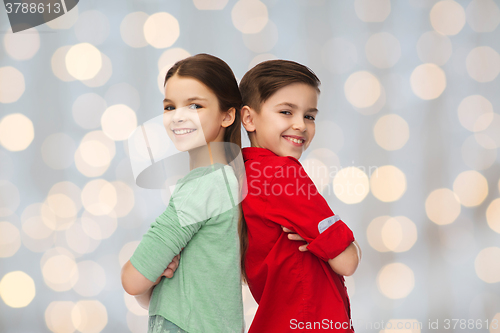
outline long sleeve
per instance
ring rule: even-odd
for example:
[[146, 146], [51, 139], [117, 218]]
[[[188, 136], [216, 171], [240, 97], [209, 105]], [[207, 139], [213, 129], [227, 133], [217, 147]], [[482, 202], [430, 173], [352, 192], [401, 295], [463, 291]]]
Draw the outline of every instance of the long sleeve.
[[309, 243], [308, 250], [324, 261], [335, 257], [341, 253], [354, 239], [353, 233], [345, 223], [334, 213], [300, 164], [295, 158], [289, 157], [290, 161], [275, 172], [274, 177], [271, 181], [269, 188], [264, 216], [266, 220], [282, 225], [296, 232]]

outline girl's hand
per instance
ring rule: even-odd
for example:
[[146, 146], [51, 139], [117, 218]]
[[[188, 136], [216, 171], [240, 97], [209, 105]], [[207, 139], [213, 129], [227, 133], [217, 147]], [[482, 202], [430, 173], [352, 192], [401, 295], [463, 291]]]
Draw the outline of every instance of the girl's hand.
[[158, 278], [155, 282], [154, 285], [155, 287], [161, 280], [162, 276], [164, 276], [168, 278], [172, 278], [174, 274], [174, 273], [178, 267], [180, 258], [180, 254], [179, 254], [175, 256], [172, 261], [167, 267], [162, 274]]
[[[295, 233], [291, 230], [283, 226], [281, 226], [284, 232], [291, 233], [287, 235], [290, 240], [305, 241], [301, 236]], [[306, 245], [299, 246], [299, 250], [303, 252], [304, 252], [308, 251], [307, 246], [309, 243], [304, 244]]]

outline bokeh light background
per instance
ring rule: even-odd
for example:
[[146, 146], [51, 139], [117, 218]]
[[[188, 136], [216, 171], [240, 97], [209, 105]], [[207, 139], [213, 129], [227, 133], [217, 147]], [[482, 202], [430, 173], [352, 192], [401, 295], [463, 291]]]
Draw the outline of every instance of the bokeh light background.
[[[311, 67], [322, 81], [316, 139], [300, 160], [331, 206], [352, 229], [363, 251], [363, 260], [354, 276], [346, 278], [354, 320], [375, 326], [356, 325], [356, 332], [386, 331], [375, 325], [390, 321], [422, 322], [425, 331], [429, 320], [464, 319], [482, 320], [483, 332], [487, 321], [500, 320], [500, 77], [500, 2], [491, 0], [438, 1], [430, 0], [265, 0], [105, 1], [81, 0], [77, 7], [58, 19], [21, 33], [11, 34], [5, 9], [0, 11], [0, 332], [53, 332], [57, 333], [146, 332], [147, 314], [121, 287], [120, 270], [153, 220], [163, 212], [169, 199], [162, 192], [136, 187], [127, 154], [126, 139], [134, 128], [162, 112], [162, 82], [167, 69], [177, 60], [203, 51], [220, 57], [230, 65], [239, 80], [249, 68], [264, 60], [278, 58], [294, 60]], [[244, 289], [245, 317], [248, 327], [257, 308], [247, 288]], [[456, 332], [477, 332], [477, 326], [449, 329]]]

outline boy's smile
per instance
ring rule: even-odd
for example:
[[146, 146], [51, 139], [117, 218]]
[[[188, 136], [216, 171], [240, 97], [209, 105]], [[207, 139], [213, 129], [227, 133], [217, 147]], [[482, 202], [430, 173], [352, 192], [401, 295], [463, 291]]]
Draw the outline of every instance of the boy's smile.
[[252, 146], [266, 148], [280, 156], [291, 156], [299, 159], [305, 149], [307, 149], [315, 134], [315, 118], [318, 111], [317, 108], [318, 92], [312, 87], [304, 83], [294, 83], [281, 88], [272, 95], [261, 105], [261, 109], [259, 113], [249, 108], [251, 115], [253, 119], [252, 123], [243, 122], [243, 124], [251, 136]]

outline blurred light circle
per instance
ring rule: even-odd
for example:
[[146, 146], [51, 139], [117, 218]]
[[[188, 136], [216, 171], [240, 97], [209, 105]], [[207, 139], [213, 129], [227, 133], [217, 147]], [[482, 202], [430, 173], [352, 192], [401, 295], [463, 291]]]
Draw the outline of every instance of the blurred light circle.
[[0, 67], [0, 103], [4, 103], [4, 104], [16, 102], [23, 94], [25, 90], [25, 80], [23, 75], [20, 71], [15, 68], [10, 66]]
[[495, 232], [500, 233], [500, 198], [498, 198], [494, 200], [488, 205], [486, 212], [486, 216], [487, 222], [490, 228], [495, 231]]
[[333, 179], [337, 171], [339, 171], [341, 168], [339, 157], [331, 150], [327, 148], [317, 148], [312, 150], [307, 154], [306, 159], [310, 159], [317, 160], [321, 161], [326, 167], [328, 172], [327, 175], [329, 179]]
[[20, 234], [19, 230], [11, 223], [6, 221], [0, 221], [0, 258], [4, 258], [11, 257], [17, 252], [21, 245], [21, 241]]
[[67, 52], [65, 58], [65, 62], [68, 73], [79, 80], [88, 80], [94, 78], [101, 69], [102, 67], [102, 57], [100, 51], [96, 47], [89, 43], [82, 43], [72, 46]]
[[379, 252], [387, 252], [391, 250], [387, 247], [382, 238], [382, 229], [387, 221], [392, 218], [389, 216], [380, 216], [373, 219], [367, 227], [366, 232], [368, 242], [372, 248]]
[[53, 234], [54, 230], [48, 227], [44, 222], [41, 215], [42, 203], [33, 203], [25, 208], [21, 216], [22, 225], [22, 229], [24, 233], [28, 236], [33, 239], [42, 239], [47, 238]]
[[[48, 250], [54, 246], [57, 237], [54, 233], [44, 238], [33, 238], [24, 232], [21, 235], [21, 240], [23, 245], [30, 251], [37, 253], [42, 253]], [[41, 221], [37, 221], [38, 224]], [[45, 231], [47, 229], [42, 229]]]
[[436, 31], [444, 35], [455, 35], [459, 33], [462, 29], [465, 24], [465, 11], [462, 6], [458, 3], [454, 1], [448, 0], [437, 2], [432, 8], [430, 14], [430, 18], [431, 24]]
[[86, 163], [92, 167], [102, 167], [108, 165], [111, 161], [112, 158], [109, 150], [104, 144], [99, 141], [95, 140], [90, 140], [81, 143], [80, 148], [80, 153], [83, 159]]
[[79, 275], [78, 268], [73, 258], [60, 254], [62, 255], [56, 255], [49, 258], [45, 262], [42, 267], [42, 272], [45, 283], [52, 289], [59, 292], [64, 291], [70, 290], [76, 283], [78, 279]]
[[391, 5], [390, 0], [355, 0], [354, 5], [356, 14], [361, 21], [368, 22], [383, 22], [387, 18], [391, 11]]
[[461, 125], [470, 131], [476, 132], [481, 131], [487, 128], [491, 123], [493, 119], [493, 108], [492, 104], [489, 100], [484, 97], [480, 95], [472, 95], [464, 98], [460, 103], [458, 107], [458, 115]]
[[193, 0], [193, 2], [195, 6], [198, 10], [220, 10], [224, 9], [224, 8], [228, 2], [228, 0]]
[[406, 187], [407, 183], [405, 174], [398, 168], [392, 165], [386, 165], [377, 168], [375, 172], [371, 174], [370, 181], [370, 187], [373, 195], [382, 202], [391, 202], [399, 200], [406, 191]]
[[500, 248], [496, 247], [489, 247], [480, 251], [475, 260], [475, 270], [478, 277], [482, 280], [487, 283], [495, 283], [500, 282]]
[[330, 182], [329, 175], [329, 171], [327, 167], [323, 162], [318, 159], [308, 157], [304, 160], [301, 163], [304, 169], [315, 185], [319, 192], [322, 192], [326, 186], [328, 186]]
[[[87, 177], [96, 177], [102, 175], [108, 168], [116, 153], [116, 146], [114, 141], [101, 131], [98, 130], [87, 133], [82, 140], [79, 147], [75, 153], [75, 162], [78, 170]], [[107, 148], [105, 149], [92, 150], [92, 147]]]
[[[486, 216], [487, 222], [490, 228], [495, 231], [495, 232], [500, 233], [500, 198], [498, 198], [494, 200], [488, 205], [486, 212]], [[499, 183], [499, 188], [500, 186], [500, 181]]]
[[19, 113], [13, 113], [15, 114], [10, 114], [0, 119], [0, 142], [8, 151], [21, 151], [26, 149], [30, 145], [34, 138], [34, 129], [32, 121], [24, 115]]
[[479, 82], [491, 82], [497, 77], [500, 72], [500, 55], [492, 48], [488, 46], [480, 46], [471, 50], [468, 55], [466, 59], [466, 63], [467, 71], [470, 77], [475, 80]]
[[386, 103], [386, 96], [384, 87], [381, 84], [380, 89], [380, 96], [374, 104], [370, 106], [366, 107], [360, 108], [353, 106], [354, 109], [359, 113], [365, 115], [370, 115], [378, 113], [385, 105]]
[[74, 306], [74, 303], [70, 301], [54, 301], [50, 303], [45, 312], [45, 322], [50, 331], [57, 333], [73, 333], [75, 329], [71, 319], [71, 312]]
[[477, 122], [476, 127], [487, 126], [484, 124], [488, 123], [487, 127], [483, 131], [474, 133], [474, 135], [478, 143], [485, 148], [489, 149], [500, 148], [500, 115], [496, 113], [492, 113], [494, 114], [481, 115]]
[[151, 45], [156, 48], [166, 48], [171, 46], [178, 39], [180, 32], [179, 24], [176, 18], [170, 14], [166, 12], [158, 12], [148, 17], [145, 22], [143, 28], [144, 35], [147, 42]]
[[106, 16], [102, 12], [95, 10], [89, 10], [80, 14], [75, 26], [74, 29], [76, 37], [80, 42], [85, 42], [90, 43], [94, 45], [98, 45], [103, 43], [109, 35], [110, 29], [110, 24]]
[[324, 45], [322, 49], [322, 58], [323, 62], [328, 70], [334, 74], [341, 74], [347, 72], [352, 69], [357, 62], [358, 57], [356, 48], [354, 44], [349, 40], [345, 38], [337, 37], [327, 41]]
[[133, 241], [125, 244], [121, 249], [118, 256], [120, 267], [124, 267], [123, 266], [131, 257], [140, 243], [139, 241]]
[[144, 24], [150, 15], [143, 12], [134, 12], [127, 15], [122, 21], [120, 25], [120, 33], [123, 40], [128, 46], [136, 48], [144, 47], [148, 45], [148, 43], [145, 38], [143, 31]]
[[399, 42], [397, 38], [393, 35], [387, 32], [382, 32], [371, 35], [365, 46], [366, 57], [370, 63], [374, 66], [378, 68], [389, 68], [393, 66], [397, 63], [401, 56], [401, 47]]
[[248, 69], [250, 69], [254, 67], [256, 65], [262, 62], [269, 60], [274, 60], [278, 58], [274, 55], [269, 53], [263, 53], [265, 54], [260, 54], [256, 56], [250, 61]]
[[71, 46], [64, 46], [57, 49], [52, 56], [51, 61], [51, 67], [53, 72], [56, 77], [65, 82], [70, 82], [76, 80], [68, 71], [66, 67], [65, 60], [67, 52], [71, 49]]
[[373, 130], [375, 139], [378, 145], [385, 149], [389, 151], [397, 150], [403, 147], [407, 142], [409, 138], [409, 127], [407, 122], [400, 116], [396, 114], [389, 114], [383, 116], [377, 120]]
[[352, 166], [341, 169], [335, 176], [333, 180], [333, 187], [335, 195], [343, 202], [347, 204], [353, 204], [361, 202], [369, 192], [369, 182], [368, 177], [364, 171], [356, 167]]
[[426, 214], [431, 221], [439, 225], [444, 225], [452, 223], [460, 214], [461, 209], [461, 205], [460, 200], [457, 194], [449, 189], [445, 188], [441, 188], [435, 190], [430, 193], [426, 200], [425, 205]]
[[385, 265], [379, 272], [377, 276], [377, 285], [381, 293], [385, 296], [391, 299], [400, 299], [406, 297], [413, 290], [415, 283], [414, 273], [409, 267], [401, 263], [390, 263], [392, 264]]
[[76, 206], [73, 200], [64, 194], [58, 193], [48, 196], [46, 201], [50, 208], [56, 215], [58, 217], [65, 218], [74, 217], [77, 213]]
[[278, 40], [278, 29], [275, 23], [269, 20], [265, 26], [262, 30], [257, 33], [251, 34], [243, 34], [243, 42], [247, 48], [254, 52], [259, 53], [267, 52], [274, 48]]
[[36, 28], [31, 28], [21, 32], [13, 33], [10, 28], [5, 35], [4, 40], [4, 44], [5, 50], [10, 57], [16, 60], [25, 60], [30, 59], [36, 54], [40, 47], [40, 39], [39, 34]]
[[82, 200], [83, 205], [87, 211], [96, 216], [103, 215], [110, 213], [114, 208], [117, 202], [117, 195], [115, 187], [110, 183], [103, 179], [95, 179], [87, 183], [83, 189], [81, 194]]
[[98, 72], [93, 78], [86, 80], [82, 80], [81, 82], [85, 85], [89, 87], [98, 87], [102, 86], [107, 83], [110, 78], [112, 74], [112, 64], [110, 59], [105, 54], [101, 53], [102, 60], [102, 64], [101, 68]]
[[45, 163], [51, 168], [57, 170], [61, 170], [70, 167], [73, 163], [73, 157], [76, 150], [76, 144], [71, 137], [64, 133], [54, 133], [47, 137], [44, 141], [41, 148], [42, 157]]
[[470, 135], [464, 142], [461, 148], [462, 158], [466, 165], [473, 169], [480, 170], [484, 170], [492, 166], [496, 160], [497, 154], [495, 142], [485, 134], [477, 133], [474, 135]]
[[124, 292], [124, 301], [126, 306], [129, 311], [138, 316], [148, 316], [148, 310], [141, 307], [137, 301], [134, 296], [129, 295], [128, 293]]
[[491, 0], [474, 0], [469, 3], [466, 9], [467, 22], [472, 29], [476, 32], [491, 32], [496, 29], [500, 22], [500, 10], [495, 2]]
[[382, 227], [380, 232], [382, 240], [385, 246], [390, 250], [396, 252], [404, 252], [409, 250], [415, 243], [417, 239], [417, 230], [415, 224], [408, 218], [404, 216], [396, 216], [396, 217], [387, 219]]
[[135, 112], [127, 106], [123, 104], [111, 105], [113, 106], [108, 107], [102, 116], [101, 121], [102, 128], [104, 133], [113, 140], [118, 141], [126, 140], [132, 132], [136, 129], [137, 125], [137, 118]]
[[350, 75], [346, 81], [344, 87], [345, 96], [352, 105], [358, 108], [365, 108], [374, 104], [379, 99], [381, 92], [381, 86], [379, 81], [372, 73], [365, 71], [359, 71]]
[[79, 278], [78, 282], [74, 285], [73, 289], [80, 295], [84, 297], [92, 297], [98, 295], [103, 289], [106, 283], [106, 275], [104, 269], [98, 264], [94, 261], [90, 260], [86, 260], [78, 263]]
[[190, 56], [191, 56], [189, 52], [182, 48], [172, 48], [163, 52], [158, 61], [158, 69], [161, 71], [164, 67], [168, 66], [168, 69], [178, 61], [186, 58]]
[[[72, 9], [63, 15], [58, 17], [58, 18], [52, 20], [46, 19], [45, 21], [48, 26], [53, 29], [69, 29], [77, 22], [79, 17], [78, 6], [75, 5]], [[49, 14], [49, 11], [45, 11], [44, 13]], [[62, 5], [61, 7], [60, 11], [63, 11]]]
[[13, 271], [4, 275], [0, 281], [0, 296], [7, 306], [14, 308], [20, 308], [25, 307], [31, 303], [36, 294], [36, 290], [34, 280], [29, 275], [22, 271]]
[[19, 206], [20, 202], [20, 194], [18, 188], [14, 184], [7, 180], [0, 180], [0, 217], [13, 215]]
[[254, 34], [260, 32], [266, 25], [268, 21], [268, 13], [267, 6], [259, 0], [239, 0], [232, 9], [231, 13], [232, 21], [235, 27], [241, 32], [245, 34]]
[[85, 233], [81, 221], [73, 224], [65, 231], [66, 241], [69, 248], [75, 252], [80, 255], [93, 252], [99, 245], [100, 241], [91, 237]]
[[107, 239], [116, 231], [118, 224], [116, 215], [113, 210], [106, 215], [102, 215], [96, 216], [86, 210], [82, 215], [81, 219], [83, 231], [87, 234], [92, 238], [98, 240]]
[[131, 108], [132, 110], [137, 111], [140, 106], [140, 97], [139, 93], [136, 88], [129, 84], [124, 82], [115, 84], [108, 88], [106, 92], [104, 97], [108, 105], [120, 104], [124, 104]]
[[434, 31], [428, 31], [421, 35], [417, 43], [417, 52], [420, 60], [424, 63], [434, 63], [440, 66], [444, 65], [448, 61], [452, 54], [452, 44], [450, 40], [447, 36]]
[[117, 217], [123, 217], [129, 214], [134, 206], [135, 202], [134, 192], [130, 186], [125, 183], [121, 181], [113, 181], [111, 184], [115, 187], [117, 195], [117, 203], [113, 209]]
[[71, 315], [72, 321], [76, 329], [82, 333], [97, 333], [102, 331], [106, 326], [108, 322], [108, 317], [106, 307], [102, 303], [97, 300], [83, 300], [78, 302], [77, 302], [72, 311]]
[[432, 63], [428, 63], [417, 66], [413, 71], [410, 78], [411, 87], [416, 96], [422, 99], [427, 100], [431, 100], [436, 98], [440, 96], [443, 92], [447, 85], [445, 72], [441, 68], [435, 64]]
[[480, 205], [484, 201], [488, 194], [488, 183], [486, 179], [482, 174], [477, 171], [473, 170], [461, 172], [455, 179], [453, 185], [453, 190], [458, 196], [461, 204], [467, 207], [472, 207]]
[[[76, 206], [74, 201], [65, 195], [57, 192], [56, 196], [51, 198], [52, 208], [46, 200], [43, 202], [40, 210], [41, 216], [43, 221], [47, 227], [53, 230], [64, 230], [68, 228], [75, 222], [76, 218], [76, 213], [66, 218], [59, 216], [67, 212], [76, 211]], [[71, 208], [67, 209], [61, 206], [61, 201], [66, 202], [71, 202]], [[59, 210], [60, 215], [56, 215], [55, 211], [52, 209]], [[62, 200], [58, 202], [58, 198], [62, 198]]]
[[77, 98], [73, 104], [72, 109], [72, 114], [75, 121], [79, 126], [85, 129], [94, 129], [100, 127], [100, 123], [102, 115], [106, 109], [107, 105], [106, 101], [102, 97], [95, 93], [86, 93], [81, 95]]

